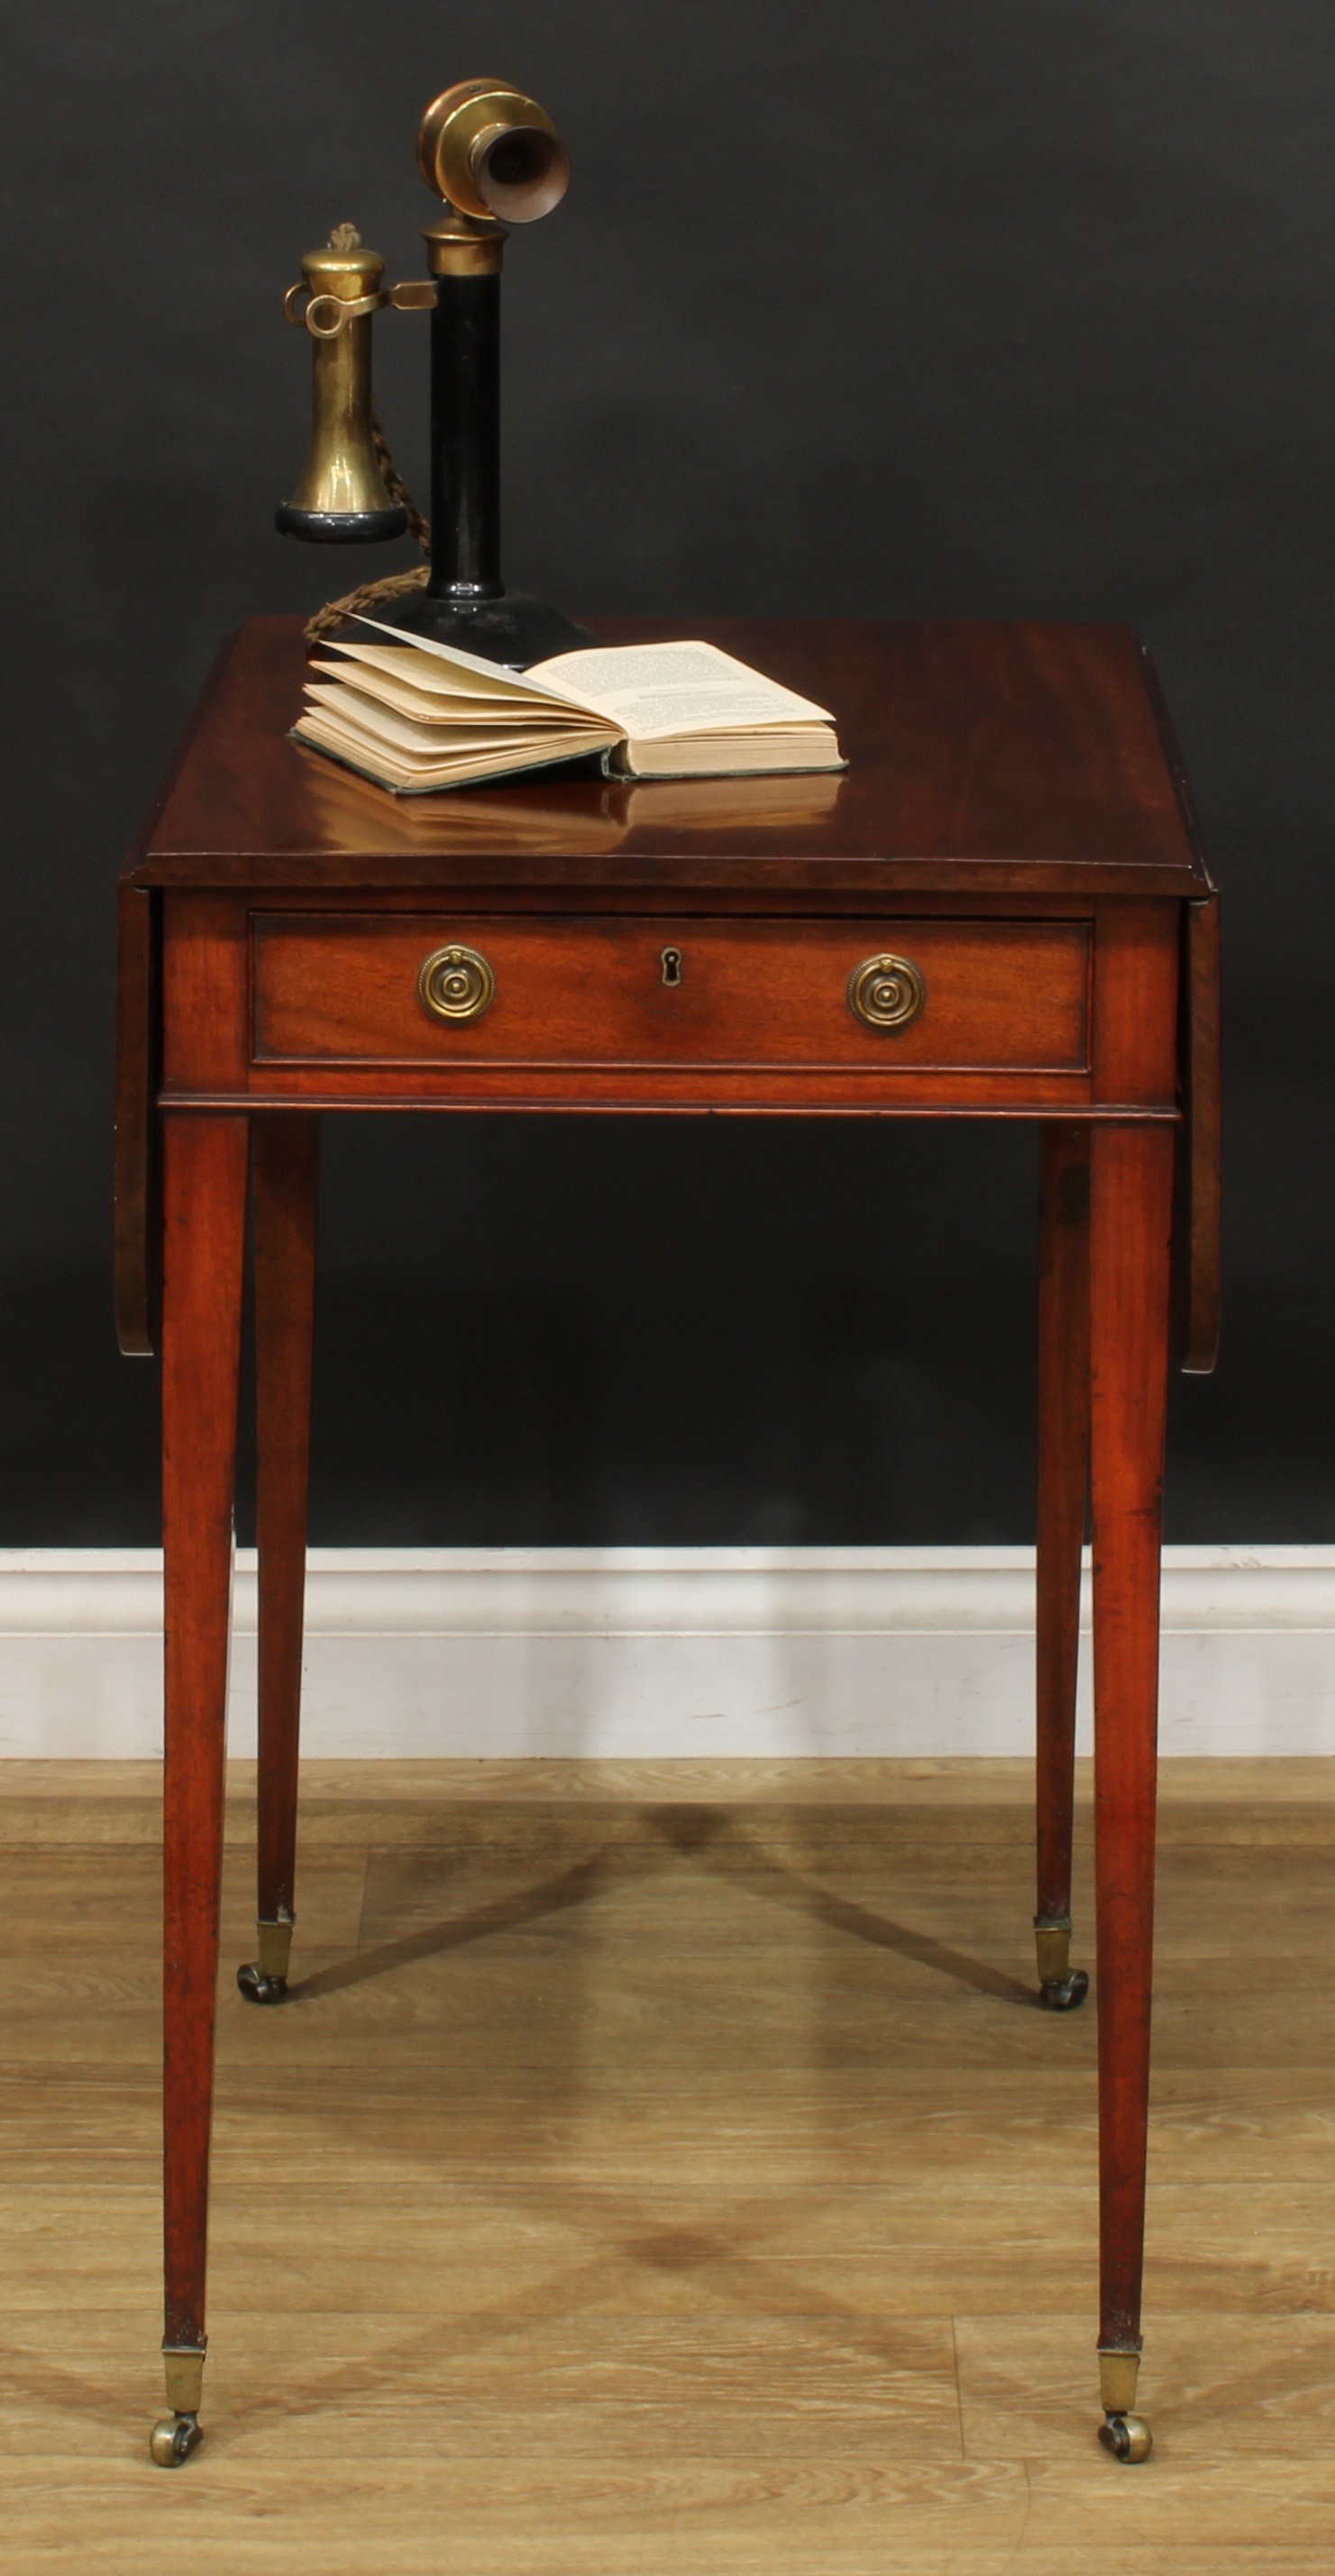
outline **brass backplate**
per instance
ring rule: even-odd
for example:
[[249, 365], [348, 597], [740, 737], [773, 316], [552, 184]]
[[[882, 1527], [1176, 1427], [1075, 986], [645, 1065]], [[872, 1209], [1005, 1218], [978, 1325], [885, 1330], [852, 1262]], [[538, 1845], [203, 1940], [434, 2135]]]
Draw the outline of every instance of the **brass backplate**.
[[454, 942], [433, 952], [424, 961], [418, 976], [418, 994], [425, 1008], [436, 1018], [453, 1023], [470, 1022], [480, 1017], [490, 1006], [496, 991], [495, 977], [489, 962], [479, 950]]

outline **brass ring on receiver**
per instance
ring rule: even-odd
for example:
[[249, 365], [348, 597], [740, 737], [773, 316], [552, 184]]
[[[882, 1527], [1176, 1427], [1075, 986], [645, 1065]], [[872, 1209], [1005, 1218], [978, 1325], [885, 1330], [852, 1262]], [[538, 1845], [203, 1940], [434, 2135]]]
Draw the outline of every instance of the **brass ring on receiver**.
[[927, 990], [920, 970], [910, 959], [887, 952], [867, 959], [853, 970], [848, 983], [848, 1002], [854, 1014], [866, 1026], [877, 1031], [896, 1030], [907, 1026], [923, 1009]]
[[[287, 318], [301, 320], [312, 337], [321, 340], [335, 340], [349, 324], [387, 306], [391, 299], [387, 292], [369, 293], [349, 300], [327, 291], [311, 296], [303, 314], [289, 313]], [[285, 310], [290, 299], [298, 290], [293, 289], [285, 300]]]
[[418, 994], [425, 1008], [436, 1018], [456, 1023], [476, 1020], [488, 1009], [496, 993], [495, 977], [489, 962], [479, 951], [455, 942], [428, 955], [418, 975]]

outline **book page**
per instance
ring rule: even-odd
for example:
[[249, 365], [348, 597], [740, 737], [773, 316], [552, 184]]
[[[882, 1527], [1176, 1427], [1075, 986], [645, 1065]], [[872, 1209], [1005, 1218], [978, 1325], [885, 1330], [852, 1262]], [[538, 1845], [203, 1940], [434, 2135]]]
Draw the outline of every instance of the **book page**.
[[[501, 696], [479, 684], [459, 692], [448, 679], [419, 685], [418, 673], [426, 667], [418, 657], [396, 656], [391, 648], [356, 646], [340, 648], [340, 659], [310, 659], [308, 689], [320, 684], [352, 689], [419, 721], [447, 729], [459, 724], [513, 725], [530, 730], [535, 723], [562, 733], [607, 732], [607, 722], [552, 697], [511, 691]], [[412, 661], [411, 673], [403, 666]]]
[[[328, 687], [312, 683], [306, 690], [307, 708], [321, 709], [331, 722], [347, 725], [369, 739], [383, 741], [436, 764], [485, 749], [503, 756], [511, 748], [521, 752], [550, 743], [554, 756], [571, 753], [570, 737], [564, 728], [557, 732], [538, 722], [521, 729], [512, 725], [497, 730], [481, 719], [473, 723], [452, 725], [446, 733], [364, 699], [340, 684]], [[586, 746], [592, 750], [610, 744], [614, 729], [606, 724], [599, 731], [589, 726]], [[582, 733], [575, 748], [586, 748]]]
[[[310, 745], [396, 795], [453, 791], [459, 784], [507, 780], [528, 771], [549, 769], [553, 764], [549, 744], [520, 753], [510, 747], [504, 755], [476, 753], [437, 763], [395, 751], [350, 726], [331, 723], [318, 708], [305, 712], [292, 730], [292, 740]], [[576, 756], [565, 750], [558, 758], [567, 761]]]
[[721, 729], [737, 731], [798, 719], [834, 722], [828, 710], [820, 708], [703, 640], [576, 650], [533, 666], [526, 679], [551, 685], [569, 700], [607, 718], [638, 740]]
[[[406, 677], [407, 667], [400, 657], [409, 652], [427, 657], [423, 666], [413, 675], [417, 686], [439, 685], [475, 693], [480, 682], [486, 684], [483, 694], [570, 702], [564, 689], [457, 647], [447, 646], [427, 636], [414, 634], [358, 612], [351, 612], [359, 622], [389, 637], [398, 648], [397, 665]], [[334, 642], [333, 649], [353, 650], [357, 649]]]

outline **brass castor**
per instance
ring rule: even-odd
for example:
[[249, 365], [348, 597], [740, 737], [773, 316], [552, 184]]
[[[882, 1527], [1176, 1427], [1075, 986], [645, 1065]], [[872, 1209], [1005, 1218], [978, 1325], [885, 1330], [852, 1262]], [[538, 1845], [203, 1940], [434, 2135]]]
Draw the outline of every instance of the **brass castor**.
[[261, 2005], [279, 2005], [288, 1997], [287, 1977], [268, 1975], [258, 1963], [246, 1963], [237, 1969], [237, 1985], [242, 1996], [253, 2003]]
[[1061, 1978], [1048, 1980], [1041, 1985], [1039, 1998], [1040, 2006], [1048, 2011], [1065, 2012], [1077, 2008], [1088, 1996], [1090, 1979], [1086, 1971], [1077, 1968]]
[[1069, 1917], [1035, 1920], [1036, 1959], [1040, 1986], [1039, 2003], [1046, 2010], [1064, 2012], [1077, 2008], [1085, 1999], [1089, 1990], [1088, 1972], [1071, 1969], [1069, 1959], [1071, 1924]]
[[1152, 2434], [1144, 2418], [1134, 2413], [1108, 2415], [1099, 2430], [1099, 2441], [1115, 2458], [1126, 2464], [1142, 2463], [1150, 2457], [1153, 2446]]
[[154, 2464], [166, 2468], [176, 2468], [182, 2465], [199, 2445], [203, 2436], [197, 2415], [192, 2413], [178, 2413], [163, 2419], [154, 2427], [150, 2440], [150, 2455]]
[[154, 2428], [150, 2440], [150, 2456], [155, 2465], [166, 2468], [180, 2468], [203, 2439], [197, 2415], [201, 2401], [205, 2350], [203, 2346], [163, 2346], [166, 2403], [170, 2411]]
[[242, 1965], [237, 1972], [238, 1989], [244, 1998], [256, 2004], [272, 2006], [282, 2003], [288, 1995], [288, 1971], [294, 1926], [292, 1916], [269, 1921], [261, 1919], [257, 1923], [258, 1961]]

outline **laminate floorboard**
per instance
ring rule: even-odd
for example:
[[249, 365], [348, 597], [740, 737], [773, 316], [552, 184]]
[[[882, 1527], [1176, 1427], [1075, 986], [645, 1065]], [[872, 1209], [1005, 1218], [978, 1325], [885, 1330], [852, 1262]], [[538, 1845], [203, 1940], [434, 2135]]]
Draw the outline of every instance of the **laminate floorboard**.
[[[1323, 1971], [1335, 1924], [1335, 1762], [1166, 1766], [1143, 2396], [1158, 2446], [1145, 2470], [1122, 2471], [1096, 2447], [1094, 2004], [1066, 2019], [1033, 2008], [1027, 1765], [693, 1764], [310, 1764], [305, 1778], [294, 1998], [280, 2013], [243, 2005], [232, 1972], [251, 1949], [253, 1774], [236, 1765], [229, 1807], [205, 2446], [175, 2477], [147, 2464], [158, 2386], [158, 1785], [152, 1765], [0, 1764], [0, 2564], [6, 2575], [83, 2565], [135, 2576], [306, 2576], [1093, 2576], [1318, 2576], [1335, 2561], [1335, 1983]], [[1094, 1968], [1086, 1818], [1081, 1821], [1076, 1954]]]

